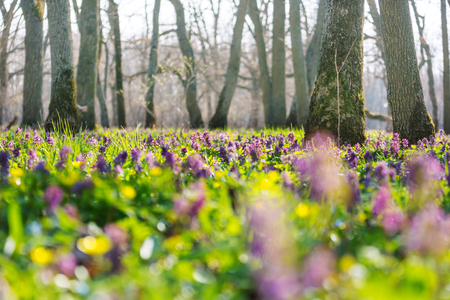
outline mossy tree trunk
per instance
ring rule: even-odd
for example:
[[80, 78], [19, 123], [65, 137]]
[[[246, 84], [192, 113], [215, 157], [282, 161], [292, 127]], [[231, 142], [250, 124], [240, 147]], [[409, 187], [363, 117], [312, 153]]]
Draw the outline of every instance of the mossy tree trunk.
[[443, 94], [444, 100], [444, 130], [448, 135], [450, 132], [450, 72], [449, 45], [448, 36], [447, 13], [447, 5], [446, 0], [441, 0], [441, 19], [442, 31], [443, 53], [443, 88], [444, 96]]
[[70, 7], [69, 0], [48, 0], [48, 13], [49, 31], [51, 51], [51, 75], [52, 79], [51, 86], [51, 99], [49, 107], [49, 113], [46, 120], [45, 129], [49, 131], [62, 128], [68, 125], [72, 130], [77, 130], [78, 126], [77, 118], [76, 97], [76, 86], [74, 74], [71, 24], [70, 17]]
[[411, 143], [415, 143], [423, 138], [434, 135], [435, 131], [434, 125], [429, 115], [425, 105], [422, 85], [416, 55], [412, 25], [408, 0], [380, 0], [381, 20], [381, 27], [385, 49], [387, 78], [388, 79], [387, 96], [392, 112], [394, 132], [399, 133], [402, 139], [408, 139]]
[[285, 126], [286, 120], [286, 97], [285, 93], [286, 89], [286, 74], [285, 76], [286, 68], [285, 34], [285, 21], [286, 17], [285, 6], [285, 0], [273, 0], [273, 23], [272, 70], [273, 96], [274, 101], [273, 112], [273, 125], [277, 127], [281, 127]]
[[154, 106], [154, 102], [155, 78], [158, 58], [159, 26], [159, 16], [160, 12], [161, 0], [155, 0], [154, 8], [153, 13], [153, 20], [152, 39], [150, 47], [150, 54], [148, 71], [147, 76], [147, 85], [146, 104], [147, 108], [146, 115], [145, 127], [147, 128], [156, 127], [156, 116]]
[[365, 120], [362, 76], [363, 72], [363, 36], [364, 0], [329, 0], [327, 4], [325, 26], [323, 36], [318, 76], [311, 100], [309, 116], [306, 127], [306, 137], [310, 138], [318, 132], [328, 132], [339, 138], [341, 142], [346, 142], [354, 144], [364, 142], [365, 136]]
[[43, 72], [43, 20], [45, 0], [22, 0], [21, 5], [25, 20], [26, 25], [25, 44], [25, 59], [24, 78], [22, 116], [22, 126], [37, 126], [42, 120], [43, 109], [42, 100]]
[[174, 7], [176, 12], [177, 34], [179, 43], [185, 62], [186, 79], [184, 85], [186, 96], [186, 104], [191, 127], [196, 128], [204, 127], [200, 109], [197, 102], [197, 87], [196, 62], [193, 50], [186, 33], [186, 25], [183, 5], [180, 0], [170, 0]]
[[118, 11], [118, 5], [113, 0], [109, 0], [108, 14], [114, 38], [115, 58], [115, 90], [116, 94], [115, 96], [117, 103], [117, 114], [118, 124], [119, 128], [126, 128], [126, 116], [124, 95], [123, 84], [122, 61], [122, 53], [121, 40], [120, 23]]
[[257, 0], [249, 0], [249, 12], [252, 22], [254, 26], [254, 33], [257, 46], [258, 54], [258, 59], [262, 92], [263, 107], [264, 109], [265, 124], [268, 128], [273, 126], [273, 94], [272, 83], [269, 71], [267, 60], [266, 46], [263, 34], [263, 30], [262, 23], [260, 17], [260, 12], [257, 5]]
[[236, 23], [234, 29], [232, 41], [230, 49], [230, 56], [224, 86], [219, 97], [218, 105], [215, 113], [209, 123], [209, 128], [223, 128], [227, 126], [227, 119], [230, 106], [237, 84], [240, 67], [241, 53], [241, 46], [244, 22], [248, 6], [248, 0], [240, 0], [236, 16]]
[[309, 103], [309, 94], [308, 90], [307, 75], [303, 47], [300, 18], [300, 0], [290, 0], [290, 25], [291, 29], [292, 51], [295, 85], [297, 108], [297, 125], [300, 127], [304, 125], [308, 117]]
[[99, 0], [83, 0], [81, 5], [80, 22], [79, 24], [81, 37], [80, 42], [79, 56], [76, 81], [77, 81], [77, 103], [81, 106], [86, 106], [87, 111], [80, 112], [79, 119], [81, 128], [94, 129], [96, 124], [95, 103], [96, 92], [98, 80], [98, 56], [99, 52], [98, 48], [99, 44]]
[[[320, 51], [322, 39], [324, 25], [326, 2], [328, 0], [319, 0], [319, 3], [317, 15], [317, 21], [314, 33], [308, 46], [305, 57], [306, 67], [306, 71], [308, 87], [308, 97], [310, 98], [313, 91], [315, 83], [317, 76], [320, 57]], [[297, 122], [297, 101], [292, 101], [290, 111], [286, 123], [287, 126], [295, 126]], [[293, 99], [296, 100], [296, 95]]]

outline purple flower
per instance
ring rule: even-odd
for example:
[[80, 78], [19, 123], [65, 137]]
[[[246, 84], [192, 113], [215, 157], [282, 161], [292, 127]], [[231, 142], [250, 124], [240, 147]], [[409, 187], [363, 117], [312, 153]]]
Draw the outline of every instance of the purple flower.
[[180, 151], [182, 156], [186, 155], [188, 151], [186, 147], [182, 147]]
[[50, 146], [53, 146], [54, 142], [54, 138], [52, 137], [48, 137], [46, 141]]
[[335, 256], [332, 251], [326, 248], [320, 248], [312, 253], [306, 260], [305, 265], [305, 270], [303, 276], [302, 275], [303, 282], [306, 287], [318, 287], [322, 286], [324, 280], [331, 276], [334, 271], [335, 267]]
[[353, 152], [351, 148], [349, 148], [347, 156], [347, 160], [349, 163], [349, 167], [352, 169], [356, 169], [358, 164], [359, 159], [355, 152]]
[[99, 172], [104, 174], [110, 171], [110, 169], [106, 161], [102, 155], [98, 155], [96, 164], [94, 166], [95, 169]]
[[182, 195], [174, 200], [174, 207], [175, 211], [179, 214], [187, 214], [192, 218], [197, 217], [200, 210], [203, 206], [206, 200], [206, 190], [205, 185], [203, 181], [198, 181], [190, 185], [192, 186], [188, 189], [183, 190]]
[[44, 196], [45, 201], [47, 202], [49, 206], [51, 211], [54, 211], [56, 208], [61, 203], [64, 194], [62, 189], [59, 187], [54, 185], [50, 185], [46, 190]]
[[142, 150], [135, 148], [133, 149], [131, 149], [131, 154], [132, 162], [135, 163], [139, 163], [142, 155]]
[[121, 152], [120, 152], [116, 158], [115, 157], [114, 162], [116, 165], [120, 165], [124, 164], [128, 156], [128, 154], [126, 150]]
[[62, 274], [66, 275], [68, 277], [73, 277], [75, 273], [75, 270], [77, 266], [77, 260], [75, 255], [71, 253], [68, 254], [60, 257], [58, 264], [58, 267]]
[[79, 195], [81, 195], [84, 190], [88, 189], [92, 189], [94, 186], [93, 182], [89, 179], [85, 179], [85, 180], [77, 182], [72, 188], [73, 193]]
[[219, 152], [219, 154], [223, 162], [228, 164], [229, 163], [229, 159], [228, 154], [225, 148], [224, 147], [220, 147]]
[[65, 145], [64, 144], [60, 152], [60, 160], [56, 165], [57, 167], [61, 169], [64, 168], [65, 163], [67, 162], [69, 153], [73, 153], [73, 150], [69, 147]]
[[14, 158], [18, 158], [20, 155], [20, 149], [18, 148], [14, 148], [12, 151], [12, 155], [13, 153]]
[[369, 150], [367, 150], [364, 156], [365, 159], [368, 163], [372, 161], [373, 159], [372, 152]]
[[167, 151], [165, 155], [164, 154], [165, 160], [165, 161], [168, 165], [172, 167], [174, 166], [177, 159], [176, 155], [173, 153]]
[[444, 213], [442, 209], [438, 207], [433, 203], [429, 203], [420, 213], [413, 217], [410, 228], [404, 233], [406, 245], [406, 248], [410, 251], [418, 251], [421, 253], [426, 253], [436, 255], [440, 255], [448, 251], [448, 247], [450, 246], [450, 220]]
[[30, 149], [28, 153], [29, 158], [28, 161], [28, 165], [32, 166], [34, 162], [37, 161], [37, 155], [34, 149]]
[[200, 155], [195, 155], [191, 156], [188, 156], [186, 160], [186, 166], [192, 173], [195, 177], [202, 177], [206, 178], [207, 176], [207, 171], [205, 167], [205, 164], [203, 160]]
[[0, 154], [0, 177], [4, 179], [8, 176], [9, 172], [9, 161], [10, 157], [9, 153], [5, 151], [1, 151]]
[[374, 174], [378, 179], [383, 180], [387, 178], [388, 177], [393, 178], [395, 174], [394, 173], [392, 169], [390, 168], [389, 167], [385, 161], [380, 161], [382, 162], [377, 163], [376, 168], [375, 166]]
[[102, 154], [106, 151], [106, 146], [100, 146], [99, 149], [99, 153]]
[[13, 149], [14, 145], [14, 141], [10, 141], [8, 144], [8, 148], [11, 149]]

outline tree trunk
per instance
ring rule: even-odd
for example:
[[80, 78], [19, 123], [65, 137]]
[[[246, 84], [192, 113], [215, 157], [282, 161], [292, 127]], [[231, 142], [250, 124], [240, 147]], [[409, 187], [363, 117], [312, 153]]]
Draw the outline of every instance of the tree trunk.
[[[411, 0], [411, 4], [413, 8], [414, 14], [420, 37], [421, 45], [421, 54], [423, 63], [427, 63], [428, 84], [430, 100], [432, 104], [432, 108], [433, 120], [435, 127], [435, 131], [437, 131], [439, 126], [438, 115], [438, 108], [435, 90], [434, 79], [433, 67], [432, 62], [432, 56], [430, 51], [430, 47], [427, 43], [424, 37], [424, 25], [425, 23], [423, 18], [423, 25], [420, 24], [420, 17], [418, 13], [416, 5], [414, 0]], [[426, 55], [425, 59], [424, 51]]]
[[156, 126], [156, 116], [154, 108], [154, 91], [156, 70], [158, 58], [158, 51], [159, 29], [159, 20], [160, 8], [161, 0], [155, 0], [154, 8], [153, 13], [153, 28], [152, 39], [150, 47], [150, 52], [149, 65], [147, 77], [147, 87], [146, 101], [147, 108], [146, 115], [145, 128], [151, 128]]
[[255, 79], [251, 81], [251, 92], [250, 90], [251, 96], [251, 111], [249, 120], [248, 127], [253, 129], [257, 129], [258, 125], [259, 113], [260, 102], [259, 104], [259, 97], [260, 82], [256, 79], [259, 79], [253, 73], [251, 78]]
[[[317, 21], [314, 33], [310, 42], [307, 49], [305, 58], [308, 87], [308, 93], [309, 99], [313, 91], [315, 83], [317, 76], [320, 57], [320, 52], [323, 33], [324, 22], [326, 9], [326, 0], [319, 0], [319, 5], [317, 15]], [[297, 101], [292, 101], [289, 115], [286, 122], [287, 126], [296, 126], [297, 120]], [[296, 95], [294, 98], [296, 99]]]
[[369, 7], [369, 12], [372, 17], [374, 23], [376, 36], [375, 35], [376, 41], [375, 39], [376, 45], [381, 54], [382, 60], [385, 61], [385, 56], [384, 43], [382, 38], [381, 27], [381, 19], [375, 0], [367, 0]]
[[[369, 12], [373, 20], [375, 27], [375, 33], [376, 45], [381, 55], [381, 59], [385, 65], [385, 55], [384, 44], [381, 31], [381, 18], [375, 0], [367, 0], [369, 7]], [[386, 132], [392, 132], [393, 130], [392, 118], [386, 121]], [[384, 68], [383, 75], [384, 75], [383, 82], [387, 88], [386, 70]], [[388, 108], [388, 115], [390, 116], [392, 115], [390, 105]], [[366, 116], [367, 119], [367, 113]]]
[[42, 120], [43, 107], [42, 102], [43, 70], [43, 17], [45, 4], [45, 0], [22, 0], [21, 5], [26, 24], [25, 47], [25, 59], [24, 78], [23, 93], [22, 126], [37, 126]]
[[7, 11], [2, 10], [3, 23], [3, 27], [2, 34], [0, 40], [0, 125], [2, 124], [3, 118], [3, 106], [5, 105], [8, 95], [7, 96], [8, 78], [9, 77], [8, 72], [7, 62], [8, 56], [8, 44], [11, 25], [12, 20], [14, 15], [15, 6], [17, 5], [18, 0], [14, 0], [11, 4], [9, 10]]
[[47, 131], [60, 130], [68, 126], [75, 131], [78, 129], [77, 119], [76, 96], [76, 86], [74, 74], [73, 63], [72, 37], [70, 17], [70, 7], [69, 0], [48, 0], [48, 17], [51, 52], [51, 75], [52, 79], [51, 88], [51, 99], [49, 107], [49, 113], [46, 121], [45, 128]]
[[240, 67], [241, 53], [241, 46], [244, 22], [248, 6], [248, 0], [240, 0], [236, 16], [236, 23], [234, 29], [232, 41], [230, 49], [230, 55], [224, 87], [223, 88], [220, 95], [218, 105], [215, 113], [209, 123], [209, 128], [223, 128], [227, 126], [227, 120], [229, 109], [237, 84]]
[[442, 30], [443, 52], [443, 75], [444, 105], [444, 130], [448, 135], [450, 132], [450, 76], [449, 45], [448, 38], [447, 15], [447, 9], [446, 5], [447, 5], [445, 0], [441, 0], [441, 10]]
[[306, 137], [310, 138], [318, 132], [329, 132], [338, 137], [339, 142], [362, 143], [365, 139], [365, 126], [363, 88], [363, 36], [364, 0], [330, 0], [327, 5], [327, 10], [321, 50], [321, 55], [318, 76], [310, 105], [310, 114], [306, 126]]
[[190, 124], [192, 128], [199, 128], [204, 126], [200, 109], [197, 102], [197, 89], [196, 66], [196, 62], [192, 48], [186, 34], [186, 25], [185, 21], [184, 8], [180, 0], [170, 0], [173, 5], [174, 6], [177, 18], [177, 33], [178, 39], [183, 56], [185, 60], [186, 81], [185, 85], [186, 101], [187, 110], [189, 114]]
[[[102, 28], [102, 24], [100, 15], [100, 11], [99, 14], [99, 34], [98, 49], [97, 72], [97, 85], [96, 92], [100, 107], [100, 115], [101, 123], [102, 127], [106, 127], [106, 128], [110, 127], [109, 119], [108, 114], [105, 97], [104, 90], [102, 89], [102, 85], [100, 77], [100, 72], [102, 53], [103, 39]], [[104, 68], [107, 68], [107, 64], [106, 67]]]
[[271, 79], [269, 74], [269, 70], [267, 60], [266, 47], [264, 38], [263, 33], [263, 29], [260, 17], [260, 12], [257, 5], [257, 0], [249, 0], [249, 13], [255, 28], [254, 30], [255, 38], [257, 46], [258, 54], [258, 60], [260, 72], [260, 76], [262, 91], [263, 108], [264, 108], [265, 125], [268, 127], [273, 127], [273, 92]]
[[290, 0], [290, 25], [291, 29], [292, 51], [294, 71], [295, 86], [297, 107], [297, 124], [299, 127], [304, 126], [308, 117], [309, 101], [309, 96], [305, 61], [302, 38], [300, 18], [300, 0]]
[[285, 92], [286, 86], [285, 81], [286, 77], [285, 72], [286, 68], [285, 65], [286, 61], [285, 40], [285, 21], [286, 17], [285, 8], [285, 0], [274, 0], [273, 25], [273, 40], [272, 71], [273, 93], [274, 102], [273, 111], [273, 125], [279, 127], [285, 126], [286, 120], [286, 101]]
[[408, 0], [380, 0], [381, 20], [381, 26], [385, 48], [386, 60], [386, 68], [388, 81], [387, 94], [388, 101], [392, 109], [394, 132], [399, 133], [402, 139], [408, 139], [412, 144], [423, 138], [428, 137], [435, 134], [434, 125], [429, 115], [424, 102], [423, 90], [418, 67]]
[[96, 121], [95, 106], [95, 100], [98, 78], [98, 62], [99, 30], [99, 0], [83, 0], [81, 5], [80, 22], [80, 46], [76, 82], [77, 80], [77, 103], [81, 106], [86, 106], [88, 111], [80, 112], [79, 118], [80, 126], [91, 130], [95, 128]]
[[120, 31], [120, 24], [118, 12], [118, 6], [113, 0], [109, 0], [108, 14], [114, 37], [115, 57], [115, 80], [116, 78], [115, 87], [116, 94], [115, 96], [117, 100], [117, 114], [118, 124], [119, 128], [126, 128], [126, 117], [123, 84], [122, 61], [121, 34]]

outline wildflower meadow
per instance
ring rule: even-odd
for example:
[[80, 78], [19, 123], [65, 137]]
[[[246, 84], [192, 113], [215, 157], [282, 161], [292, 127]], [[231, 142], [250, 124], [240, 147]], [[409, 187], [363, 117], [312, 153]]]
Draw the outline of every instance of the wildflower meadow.
[[230, 131], [136, 130], [109, 130], [47, 133], [42, 130], [13, 128], [0, 133], [0, 299], [178, 299], [281, 299], [450, 299], [450, 212], [449, 137], [442, 133], [415, 143], [372, 131], [364, 144], [340, 145], [330, 136], [318, 134], [308, 142], [301, 130]]

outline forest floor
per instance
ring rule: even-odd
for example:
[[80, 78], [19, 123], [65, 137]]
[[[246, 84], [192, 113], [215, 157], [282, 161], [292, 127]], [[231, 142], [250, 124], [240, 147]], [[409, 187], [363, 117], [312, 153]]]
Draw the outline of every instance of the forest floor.
[[75, 135], [16, 129], [0, 132], [0, 298], [13, 299], [370, 299], [450, 299], [450, 237], [449, 138], [442, 134], [413, 146], [395, 136], [373, 132], [364, 145], [336, 146], [331, 139], [318, 135], [310, 142], [303, 141], [303, 131], [278, 130], [244, 132], [146, 131], [105, 131], [81, 132]]

